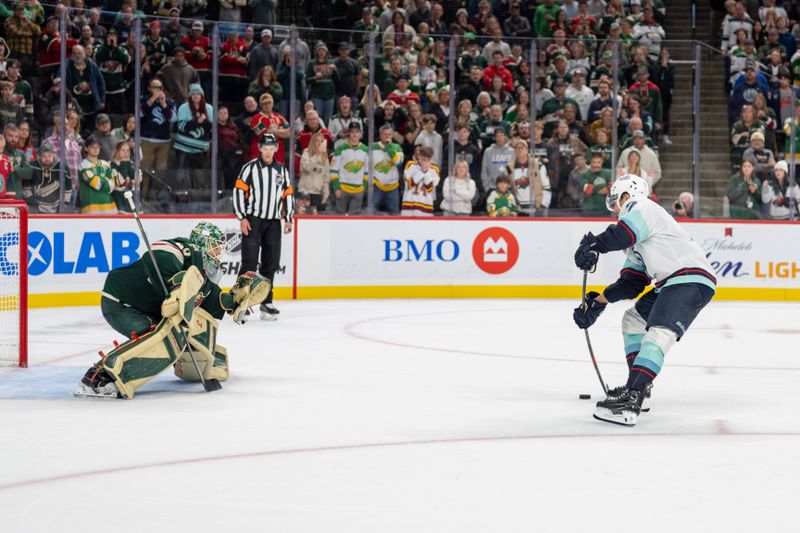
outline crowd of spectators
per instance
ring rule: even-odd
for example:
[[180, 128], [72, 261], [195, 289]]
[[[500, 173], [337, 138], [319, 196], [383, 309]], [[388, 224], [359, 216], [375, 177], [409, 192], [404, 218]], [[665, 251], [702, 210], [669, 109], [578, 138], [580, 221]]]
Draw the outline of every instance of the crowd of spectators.
[[[323, 14], [344, 18], [345, 33], [300, 27], [292, 37], [276, 17], [277, 0], [153, 0], [65, 0], [55, 6], [22, 0], [5, 12], [0, 43], [0, 114], [14, 189], [44, 211], [60, 193], [49, 174], [64, 156], [71, 205], [83, 212], [112, 212], [123, 207], [118, 196], [137, 183], [151, 208], [170, 194], [163, 206], [211, 193], [210, 150], [213, 130], [218, 134], [218, 186], [228, 195], [241, 164], [256, 155], [259, 135], [270, 131], [281, 141], [277, 161], [288, 162], [292, 137], [299, 206], [309, 212], [361, 213], [366, 206], [369, 179], [374, 183], [373, 209], [392, 214], [416, 205], [421, 213], [528, 215], [558, 211], [606, 214], [602, 199], [615, 175], [635, 171], [654, 186], [660, 178], [659, 148], [670, 144], [669, 119], [675, 68], [663, 43], [665, 9], [661, 0], [466, 1], [460, 0], [349, 0], [315, 3]], [[141, 70], [136, 70], [135, 20], [141, 20]], [[375, 144], [367, 148], [368, 108], [374, 107]], [[214, 59], [218, 61], [218, 109], [211, 107]], [[455, 86], [449, 86], [450, 40], [455, 40]], [[530, 43], [537, 43], [536, 76], [531, 87]], [[375, 100], [369, 105], [369, 62], [374, 61]], [[66, 91], [66, 124], [62, 132], [60, 117], [60, 91]], [[60, 47], [67, 47], [66, 80], [60, 80]], [[140, 156], [141, 178], [128, 169], [133, 155]], [[67, 35], [60, 35], [59, 16], [67, 11]], [[218, 20], [219, 44], [213, 43], [212, 20]], [[613, 63], [615, 45], [620, 67], [614, 80]], [[141, 152], [134, 154], [136, 128], [141, 138]], [[453, 132], [449, 127], [451, 100], [455, 108]], [[452, 134], [454, 169], [448, 169]], [[137, 81], [142, 91], [138, 103], [134, 96]], [[138, 105], [140, 124], [131, 118]], [[370, 39], [376, 54], [368, 57]]]
[[800, 200], [800, 188], [790, 184], [789, 177], [792, 160], [792, 129], [795, 137], [795, 170], [800, 159], [800, 115], [795, 104], [800, 96], [800, 50], [797, 43], [800, 38], [800, 5], [795, 1], [772, 0], [754, 1], [728, 1], [711, 6], [717, 9], [719, 24], [713, 28], [713, 34], [721, 36], [720, 46], [726, 55], [726, 86], [729, 96], [729, 112], [732, 173], [726, 191], [731, 217], [738, 218], [788, 219]]

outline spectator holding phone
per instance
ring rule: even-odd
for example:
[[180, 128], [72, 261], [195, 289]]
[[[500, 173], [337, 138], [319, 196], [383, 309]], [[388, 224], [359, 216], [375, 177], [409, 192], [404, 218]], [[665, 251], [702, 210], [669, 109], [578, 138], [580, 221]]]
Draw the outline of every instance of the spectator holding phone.
[[794, 204], [795, 214], [797, 214], [797, 207], [800, 200], [800, 187], [796, 184], [790, 187], [788, 173], [788, 165], [786, 161], [780, 161], [774, 165], [774, 173], [772, 177], [764, 181], [762, 185], [761, 198], [763, 204], [768, 205], [768, 215], [771, 220], [786, 220], [790, 218], [791, 200], [794, 199]]

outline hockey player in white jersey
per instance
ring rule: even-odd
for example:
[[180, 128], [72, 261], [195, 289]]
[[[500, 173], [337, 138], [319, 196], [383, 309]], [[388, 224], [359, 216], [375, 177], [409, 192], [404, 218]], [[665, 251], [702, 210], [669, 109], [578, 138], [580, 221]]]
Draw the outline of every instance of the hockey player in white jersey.
[[583, 304], [574, 310], [573, 319], [581, 329], [590, 328], [609, 303], [636, 298], [654, 281], [655, 286], [638, 299], [635, 306], [625, 312], [621, 323], [629, 374], [627, 382], [624, 386], [609, 390], [606, 400], [598, 402], [594, 417], [600, 420], [631, 426], [635, 425], [639, 412], [649, 410], [648, 401], [653, 381], [663, 366], [665, 356], [673, 345], [680, 340], [692, 322], [713, 297], [716, 289], [716, 279], [702, 249], [665, 209], [648, 199], [649, 187], [644, 179], [629, 174], [616, 179], [607, 197], [607, 207], [618, 215], [619, 220], [597, 236], [588, 233], [582, 239], [574, 257], [576, 265], [583, 270], [593, 269], [599, 254], [620, 250], [625, 250], [626, 259], [618, 280], [606, 288], [602, 294], [588, 292]]

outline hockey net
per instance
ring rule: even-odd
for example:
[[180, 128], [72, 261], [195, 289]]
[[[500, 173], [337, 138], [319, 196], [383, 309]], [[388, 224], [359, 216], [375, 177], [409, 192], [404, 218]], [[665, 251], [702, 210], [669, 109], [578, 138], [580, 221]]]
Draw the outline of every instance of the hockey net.
[[27, 208], [24, 202], [4, 200], [0, 199], [0, 366], [27, 366]]

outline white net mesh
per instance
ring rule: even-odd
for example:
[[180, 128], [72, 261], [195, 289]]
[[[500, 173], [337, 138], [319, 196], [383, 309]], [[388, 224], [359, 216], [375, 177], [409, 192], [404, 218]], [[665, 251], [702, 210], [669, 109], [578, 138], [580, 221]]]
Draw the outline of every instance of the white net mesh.
[[0, 205], [0, 366], [16, 366], [20, 363], [21, 343], [20, 315], [24, 310], [21, 305], [20, 240], [20, 221], [21, 211], [18, 207]]

